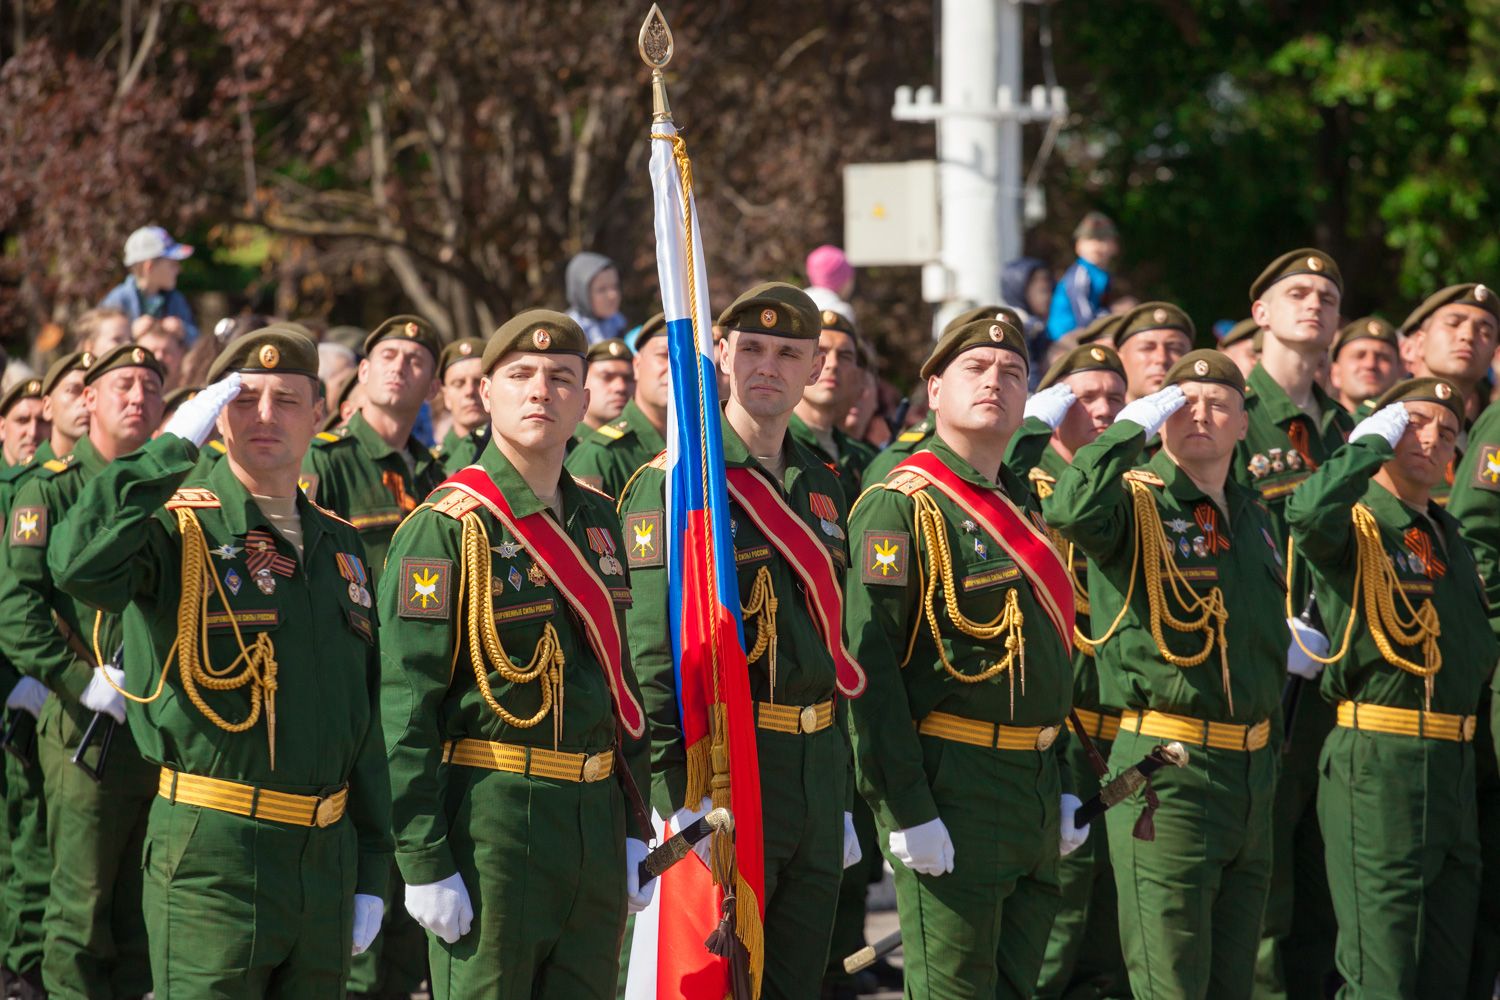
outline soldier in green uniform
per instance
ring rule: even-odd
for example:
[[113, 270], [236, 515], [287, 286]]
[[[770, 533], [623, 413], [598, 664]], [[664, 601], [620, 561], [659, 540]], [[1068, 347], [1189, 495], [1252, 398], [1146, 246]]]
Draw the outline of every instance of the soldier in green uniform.
[[7, 469], [24, 464], [49, 436], [50, 430], [44, 415], [42, 384], [40, 379], [28, 378], [18, 381], [0, 397], [0, 467]]
[[410, 435], [423, 403], [436, 391], [435, 373], [440, 351], [438, 335], [424, 319], [400, 314], [385, 321], [367, 336], [357, 379], [365, 397], [359, 409], [342, 428], [317, 434], [304, 462], [303, 487], [309, 498], [353, 523], [361, 534], [371, 572], [377, 579], [385, 563], [386, 550], [397, 526], [442, 478], [442, 469], [430, 451]]
[[67, 455], [81, 438], [87, 435], [89, 425], [88, 412], [83, 399], [84, 379], [95, 357], [85, 349], [61, 357], [49, 368], [42, 381], [43, 414], [52, 429], [48, 440], [41, 445], [34, 459], [37, 463]]
[[437, 375], [446, 408], [452, 423], [433, 455], [445, 472], [451, 473], [472, 463], [488, 443], [489, 423], [483, 407], [481, 359], [485, 343], [481, 337], [460, 338], [444, 347], [439, 356]]
[[[1247, 378], [1248, 433], [1238, 446], [1231, 472], [1239, 483], [1257, 490], [1271, 515], [1273, 540], [1284, 554], [1288, 537], [1283, 510], [1292, 491], [1341, 444], [1352, 426], [1351, 417], [1317, 385], [1315, 377], [1337, 330], [1343, 280], [1335, 260], [1320, 250], [1302, 248], [1282, 254], [1265, 267], [1249, 287], [1253, 318], [1264, 329], [1261, 360]], [[1297, 696], [1294, 717], [1285, 721], [1288, 731], [1276, 793], [1274, 866], [1257, 971], [1257, 997], [1323, 997], [1325, 978], [1332, 974], [1334, 926], [1315, 805], [1318, 755], [1333, 722], [1332, 708], [1319, 698]], [[1321, 665], [1298, 654], [1294, 645], [1288, 691], [1316, 677]], [[1293, 607], [1300, 615], [1309, 606], [1306, 568], [1293, 566], [1290, 573]], [[1307, 642], [1326, 651], [1326, 639], [1313, 634]]]
[[1047, 540], [1028, 486], [1003, 465], [1006, 448], [1022, 420], [1028, 379], [1027, 351], [1018, 327], [990, 316], [953, 329], [939, 340], [921, 369], [933, 406], [936, 430], [928, 445], [867, 490], [853, 509], [845, 628], [853, 653], [869, 673], [869, 690], [850, 707], [858, 789], [872, 807], [896, 883], [904, 947], [907, 997], [1030, 997], [1035, 987], [1054, 914], [1060, 905], [1057, 860], [1085, 841], [1071, 819], [1078, 803], [1053, 748], [1071, 701], [1072, 588], [1062, 559]]
[[1380, 396], [1402, 377], [1398, 333], [1390, 323], [1377, 316], [1366, 316], [1345, 325], [1339, 331], [1330, 350], [1329, 388], [1338, 403], [1359, 419], [1370, 414], [1369, 402]]
[[1244, 376], [1248, 377], [1259, 359], [1263, 342], [1263, 336], [1258, 323], [1251, 317], [1237, 323], [1219, 340], [1218, 349], [1236, 363]]
[[[1126, 405], [1108, 431], [1078, 451], [1043, 507], [1047, 521], [1088, 557], [1090, 612], [1102, 703], [1124, 708], [1108, 766], [1117, 773], [1166, 740], [1181, 741], [1192, 755], [1186, 767], [1160, 770], [1153, 779], [1158, 809], [1140, 791], [1107, 813], [1109, 847], [1119, 898], [1119, 923], [1132, 993], [1138, 998], [1247, 998], [1252, 988], [1260, 923], [1271, 871], [1272, 805], [1277, 766], [1271, 730], [1286, 667], [1288, 633], [1266, 623], [1283, 606], [1282, 571], [1267, 515], [1255, 494], [1229, 474], [1236, 441], [1246, 433], [1243, 377], [1232, 361], [1214, 350], [1184, 354], [1166, 375], [1161, 390]], [[1159, 430], [1163, 448], [1140, 467], [1145, 441]], [[1136, 837], [1154, 823], [1154, 840]]]
[[[739, 590], [749, 651], [750, 692], [755, 705], [764, 834], [764, 997], [815, 997], [824, 973], [843, 868], [858, 860], [848, 785], [849, 745], [834, 716], [841, 683], [838, 660], [842, 637], [830, 634], [811, 604], [820, 598], [805, 582], [813, 560], [831, 560], [835, 575], [844, 570], [846, 508], [836, 474], [787, 432], [791, 413], [818, 372], [820, 316], [810, 297], [791, 285], [773, 282], [751, 287], [720, 314], [717, 324], [727, 332], [718, 349], [719, 370], [730, 380], [722, 425]], [[677, 829], [708, 810], [706, 769], [693, 770], [678, 713], [669, 619], [665, 546], [666, 472], [660, 461], [643, 466], [619, 498], [635, 594], [627, 618], [631, 657], [640, 676], [653, 729], [653, 805]], [[734, 493], [742, 479], [751, 481], [780, 514], [803, 521], [802, 548], [768, 530], [765, 510], [749, 509]], [[837, 632], [837, 608], [830, 626]]]
[[1166, 374], [1181, 357], [1191, 350], [1196, 334], [1193, 322], [1180, 307], [1168, 302], [1152, 301], [1140, 305], [1122, 315], [1113, 330], [1114, 344], [1126, 374], [1128, 400], [1132, 401], [1158, 391], [1163, 385]]
[[1076, 334], [1076, 345], [1095, 344], [1113, 349], [1117, 347], [1116, 336], [1125, 313], [1103, 313]]
[[[380, 927], [381, 897], [390, 867], [389, 782], [378, 711], [379, 662], [368, 572], [355, 528], [300, 496], [298, 472], [320, 415], [315, 345], [295, 332], [272, 328], [238, 339], [221, 353], [208, 373], [209, 387], [181, 407], [155, 442], [100, 469], [78, 496], [75, 512], [55, 530], [47, 558], [58, 588], [124, 619], [124, 689], [132, 735], [151, 768], [154, 793], [141, 867], [156, 997], [342, 998], [350, 957], [367, 946]], [[198, 446], [217, 427], [229, 450], [224, 461], [198, 466]]]
[[636, 339], [633, 363], [635, 382], [634, 396], [614, 422], [604, 424], [571, 449], [565, 466], [573, 476], [613, 497], [617, 497], [636, 470], [665, 449], [665, 432], [670, 384], [670, 368], [665, 320], [659, 313], [644, 324]]
[[[138, 996], [152, 988], [140, 905], [142, 844], [156, 777], [124, 727], [124, 703], [110, 681], [120, 683], [124, 674], [109, 663], [122, 644], [119, 616], [58, 590], [46, 558], [53, 531], [73, 512], [85, 485], [117, 459], [145, 443], [160, 420], [162, 367], [146, 349], [126, 343], [98, 358], [85, 375], [84, 400], [90, 416], [89, 432], [65, 458], [50, 460], [24, 480], [12, 504], [5, 543], [6, 572], [0, 575], [0, 621], [5, 622], [2, 644], [18, 669], [46, 684], [54, 693], [40, 713], [37, 743], [45, 790], [47, 839], [53, 865], [44, 923], [43, 983], [53, 997], [101, 998]], [[103, 771], [97, 781], [72, 760], [92, 719], [107, 727], [111, 718], [118, 726], [106, 761], [97, 744], [83, 755], [83, 763]]]
[[428, 932], [433, 994], [437, 1000], [605, 998], [615, 993], [619, 945], [627, 911], [646, 906], [653, 886], [638, 887], [633, 873], [645, 853], [648, 821], [615, 779], [644, 784], [649, 774], [649, 734], [618, 611], [631, 600], [618, 519], [610, 500], [567, 475], [561, 467], [569, 434], [586, 409], [584, 334], [570, 317], [534, 309], [512, 319], [493, 334], [482, 357], [493, 437], [475, 467], [458, 474], [408, 518], [393, 541], [389, 569], [380, 586], [383, 713], [389, 748], [397, 863], [406, 882], [405, 907]]
[[1483, 587], [1456, 520], [1431, 501], [1430, 490], [1445, 478], [1465, 413], [1458, 388], [1442, 379], [1419, 378], [1400, 382], [1375, 401], [1375, 412], [1354, 428], [1349, 441], [1314, 473], [1289, 500], [1285, 512], [1297, 550], [1313, 569], [1313, 583], [1326, 623], [1343, 639], [1322, 675], [1322, 695], [1336, 706], [1337, 722], [1321, 753], [1318, 809], [1327, 846], [1327, 871], [1338, 921], [1337, 965], [1347, 997], [1459, 997], [1466, 986], [1481, 886], [1473, 737], [1481, 694], [1491, 679], [1500, 650], [1488, 620]]
[[[570, 444], [570, 449], [590, 437], [595, 430], [618, 419], [635, 393], [633, 354], [623, 339], [611, 338], [591, 344], [586, 357], [588, 368], [586, 384], [590, 399], [588, 409], [575, 431]], [[641, 327], [663, 325], [664, 321], [658, 314]]]
[[863, 385], [859, 376], [863, 369], [860, 342], [853, 322], [835, 310], [822, 310], [819, 350], [825, 360], [816, 381], [807, 387], [791, 418], [788, 430], [800, 444], [837, 470], [848, 504], [858, 497], [864, 471], [875, 455], [873, 447], [844, 433], [840, 425]]

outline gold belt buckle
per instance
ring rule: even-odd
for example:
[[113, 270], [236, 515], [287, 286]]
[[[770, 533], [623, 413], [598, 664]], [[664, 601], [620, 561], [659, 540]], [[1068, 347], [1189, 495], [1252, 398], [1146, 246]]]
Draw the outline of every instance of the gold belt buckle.
[[1046, 751], [1052, 746], [1059, 733], [1060, 727], [1055, 725], [1041, 727], [1036, 739], [1036, 749], [1039, 751]]
[[334, 824], [339, 819], [339, 813], [334, 796], [329, 796], [319, 800], [315, 809], [314, 818], [315, 825], [320, 828], [325, 828]]
[[817, 725], [817, 707], [813, 704], [800, 709], [799, 720], [801, 732], [806, 733], [810, 733], [814, 732]]
[[585, 782], [596, 782], [608, 776], [608, 768], [604, 754], [593, 754], [586, 758], [582, 767], [582, 777]]

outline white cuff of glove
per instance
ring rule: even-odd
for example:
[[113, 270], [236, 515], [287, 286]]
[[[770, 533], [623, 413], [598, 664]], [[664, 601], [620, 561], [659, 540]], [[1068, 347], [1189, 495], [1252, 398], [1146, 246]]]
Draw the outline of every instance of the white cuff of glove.
[[1353, 442], [1363, 437], [1376, 436], [1384, 439], [1393, 449], [1404, 433], [1410, 419], [1410, 414], [1404, 403], [1386, 406], [1360, 421], [1354, 428], [1348, 440]]
[[472, 928], [473, 910], [469, 895], [460, 875], [456, 873], [438, 882], [419, 885], [407, 885], [405, 889], [405, 904], [408, 912], [418, 924], [448, 944], [454, 944]]
[[940, 817], [910, 828], [893, 831], [889, 834], [888, 844], [893, 856], [911, 870], [927, 875], [940, 876], [953, 871], [955, 851], [952, 841]]
[[1090, 825], [1086, 824], [1081, 828], [1075, 827], [1074, 820], [1077, 811], [1082, 805], [1081, 800], [1075, 795], [1064, 793], [1060, 801], [1060, 856], [1067, 856], [1085, 843], [1089, 835]]
[[653, 898], [656, 879], [649, 880], [643, 887], [639, 880], [639, 864], [647, 857], [648, 847], [644, 842], [633, 838], [626, 838], [625, 845], [626, 880], [628, 909], [630, 913], [638, 913], [647, 908]]
[[1148, 438], [1156, 435], [1166, 420], [1186, 403], [1186, 397], [1182, 389], [1175, 384], [1127, 404], [1115, 418], [1115, 423], [1126, 419], [1141, 426]]
[[843, 813], [844, 822], [843, 845], [843, 868], [847, 869], [862, 860], [862, 852], [854, 826], [852, 813], [847, 811]]
[[19, 680], [8, 697], [6, 703], [6, 708], [24, 711], [37, 718], [51, 692], [44, 684], [32, 677], [23, 675]]
[[1063, 382], [1059, 382], [1033, 395], [1027, 400], [1024, 410], [1024, 417], [1038, 419], [1054, 431], [1065, 418], [1077, 398], [1070, 386]]
[[380, 897], [367, 894], [355, 894], [353, 900], [352, 947], [351, 954], [356, 956], [367, 950], [379, 932], [384, 912], [384, 903]]
[[241, 391], [241, 374], [234, 372], [200, 391], [192, 398], [181, 405], [162, 429], [162, 433], [170, 433], [201, 447], [212, 433], [218, 415]]
[[[674, 813], [670, 820], [670, 830], [674, 836], [704, 817], [712, 808], [712, 803], [710, 798], [704, 796], [696, 810], [685, 807]], [[693, 848], [705, 865], [711, 865], [711, 846], [712, 836], [705, 836], [695, 844]]]
[[1326, 657], [1330, 647], [1329, 638], [1299, 618], [1286, 618], [1291, 637], [1287, 655], [1287, 669], [1289, 673], [1310, 681], [1317, 679], [1325, 665], [1308, 654]]
[[125, 681], [124, 670], [108, 665], [97, 667], [79, 701], [85, 708], [97, 713], [101, 712], [109, 715], [122, 725], [125, 721], [125, 699], [117, 688], [123, 688]]

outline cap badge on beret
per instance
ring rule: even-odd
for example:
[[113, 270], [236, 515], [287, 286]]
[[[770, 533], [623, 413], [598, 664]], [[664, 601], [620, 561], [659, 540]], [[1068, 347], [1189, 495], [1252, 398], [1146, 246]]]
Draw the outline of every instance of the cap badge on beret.
[[25, 390], [26, 394], [35, 394], [40, 392], [41, 384], [39, 380], [32, 380], [27, 383]]
[[824, 324], [835, 324], [838, 320], [838, 316], [833, 310], [824, 310], [822, 313], [822, 320]]
[[1104, 352], [1101, 348], [1095, 347], [1090, 351], [1090, 355], [1094, 361], [1102, 362], [1106, 360], [1106, 356]]
[[778, 316], [776, 310], [772, 308], [766, 308], [761, 311], [760, 317], [762, 325], [768, 327], [774, 327], [777, 323]]
[[988, 333], [991, 340], [997, 342], [1003, 341], [1004, 336], [1004, 332], [999, 324], [994, 324], [989, 327]]
[[1321, 259], [1311, 256], [1307, 260], [1307, 267], [1314, 272], [1319, 272], [1323, 270], [1324, 265]]
[[1168, 318], [1168, 314], [1165, 309], [1157, 308], [1152, 314], [1153, 321], [1160, 323], [1165, 322]]
[[467, 356], [473, 353], [473, 345], [464, 341], [458, 345], [457, 349], [459, 354]]
[[1489, 294], [1489, 290], [1482, 284], [1477, 284], [1473, 292], [1473, 298], [1478, 302], [1485, 302]]
[[1378, 335], [1381, 331], [1381, 327], [1377, 321], [1371, 320], [1366, 327], [1367, 331], [1371, 334]]
[[404, 327], [404, 332], [409, 337], [416, 337], [420, 334], [420, 329], [417, 323], [413, 322], [407, 322]]
[[610, 343], [608, 346], [608, 351], [611, 356], [618, 357], [623, 354], [624, 348], [622, 344], [618, 343]]
[[1438, 399], [1443, 400], [1450, 398], [1452, 391], [1449, 385], [1445, 383], [1439, 382], [1434, 388], [1434, 392]]
[[94, 357], [91, 352], [85, 351], [82, 355], [79, 364], [81, 368], [86, 369], [90, 367], [94, 361]]
[[259, 360], [262, 367], [268, 369], [274, 369], [279, 365], [280, 359], [280, 352], [274, 345], [266, 344], [260, 349], [259, 356]]
[[1209, 365], [1206, 360], [1200, 359], [1194, 363], [1193, 370], [1199, 376], [1206, 376], [1209, 372]]
[[537, 349], [541, 350], [545, 350], [550, 346], [552, 339], [551, 334], [546, 330], [542, 328], [537, 328], [532, 335], [533, 342]]
[[138, 363], [143, 363], [145, 360], [145, 351], [140, 348], [135, 348], [132, 352], [131, 357], [133, 362]]

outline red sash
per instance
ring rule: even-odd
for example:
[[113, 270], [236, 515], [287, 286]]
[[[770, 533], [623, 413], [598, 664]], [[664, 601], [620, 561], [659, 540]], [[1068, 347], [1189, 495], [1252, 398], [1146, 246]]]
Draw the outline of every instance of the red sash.
[[1072, 652], [1075, 612], [1073, 589], [1064, 561], [1044, 532], [1036, 527], [998, 490], [980, 488], [960, 477], [931, 451], [921, 451], [910, 456], [894, 470], [918, 473], [977, 521], [988, 534], [997, 540], [1026, 576], [1037, 600], [1051, 620], [1066, 648]]
[[742, 511], [793, 569], [804, 585], [824, 640], [834, 659], [839, 691], [847, 698], [859, 697], [866, 688], [866, 677], [861, 667], [852, 659], [842, 640], [842, 593], [828, 551], [800, 516], [787, 506], [780, 493], [750, 468], [727, 468], [728, 491]]
[[519, 518], [514, 515], [506, 498], [483, 468], [474, 464], [452, 475], [437, 488], [455, 488], [479, 500], [511, 533], [521, 538], [536, 562], [583, 622], [590, 645], [606, 671], [617, 715], [626, 732], [637, 739], [646, 732], [643, 709], [633, 696], [624, 679], [624, 638], [620, 631], [610, 590], [593, 571], [586, 558], [555, 520], [542, 511]]

